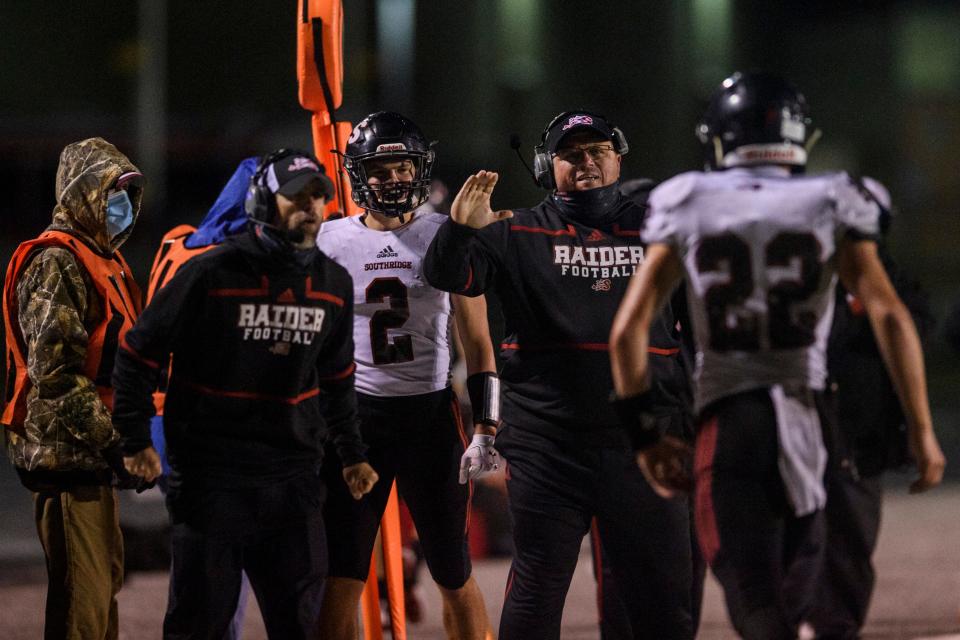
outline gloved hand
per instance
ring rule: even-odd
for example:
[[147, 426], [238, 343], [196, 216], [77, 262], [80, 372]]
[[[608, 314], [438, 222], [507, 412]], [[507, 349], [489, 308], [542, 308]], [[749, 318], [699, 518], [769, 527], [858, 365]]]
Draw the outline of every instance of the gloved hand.
[[499, 455], [494, 446], [495, 436], [476, 433], [473, 437], [472, 441], [461, 458], [459, 474], [459, 484], [466, 484], [468, 480], [476, 479], [485, 474], [499, 469]]
[[148, 481], [141, 476], [131, 473], [126, 467], [123, 454], [118, 444], [107, 449], [102, 450], [101, 454], [114, 474], [114, 485], [117, 489], [124, 490], [136, 490], [137, 493], [141, 493], [153, 487], [156, 481]]
[[342, 474], [345, 482], [351, 495], [355, 500], [359, 500], [370, 491], [379, 479], [379, 477], [375, 470], [366, 462], [362, 462], [342, 468]]

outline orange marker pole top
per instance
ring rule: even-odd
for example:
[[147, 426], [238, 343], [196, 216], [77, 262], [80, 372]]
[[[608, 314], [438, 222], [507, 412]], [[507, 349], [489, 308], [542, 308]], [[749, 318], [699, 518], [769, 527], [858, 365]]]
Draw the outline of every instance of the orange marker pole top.
[[344, 72], [342, 39], [343, 31], [343, 13], [341, 0], [299, 0], [298, 6], [297, 45], [297, 72], [299, 88], [299, 101], [305, 109], [317, 112], [334, 111], [341, 106], [343, 98], [342, 88]]
[[311, 122], [315, 154], [325, 167], [336, 188], [336, 196], [325, 208], [325, 219], [337, 215], [357, 215], [361, 209], [352, 201], [349, 182], [342, 169], [342, 158], [337, 154], [343, 152], [352, 127], [349, 122], [337, 122], [336, 111], [341, 105], [343, 98], [343, 13], [341, 0], [299, 0], [297, 31], [297, 70], [300, 104], [314, 114]]

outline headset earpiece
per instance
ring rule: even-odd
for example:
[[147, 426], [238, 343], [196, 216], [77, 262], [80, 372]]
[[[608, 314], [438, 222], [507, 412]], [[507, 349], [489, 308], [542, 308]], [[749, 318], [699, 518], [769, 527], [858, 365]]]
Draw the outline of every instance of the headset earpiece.
[[542, 131], [540, 144], [535, 147], [535, 154], [533, 160], [533, 168], [534, 178], [540, 188], [551, 191], [557, 187], [553, 173], [552, 159], [551, 154], [546, 151], [546, 138], [551, 128], [564, 117], [572, 113], [571, 111], [564, 111], [553, 118]]
[[542, 144], [535, 147], [535, 154], [533, 160], [533, 172], [535, 181], [539, 187], [551, 191], [556, 188], [553, 172], [552, 158], [544, 149]]
[[629, 145], [623, 132], [619, 127], [613, 126], [611, 128], [613, 132], [613, 140], [614, 150], [620, 155], [624, 155], [628, 153], [629, 149]]
[[259, 184], [255, 184], [252, 179], [247, 191], [244, 206], [245, 212], [252, 221], [271, 223], [275, 206], [273, 195], [266, 186]]
[[302, 155], [313, 158], [311, 154], [293, 149], [281, 148], [268, 154], [262, 159], [251, 179], [244, 201], [244, 209], [249, 218], [254, 221], [268, 224], [273, 221], [277, 213], [275, 196], [265, 183], [266, 172], [270, 166], [281, 158], [293, 155]]

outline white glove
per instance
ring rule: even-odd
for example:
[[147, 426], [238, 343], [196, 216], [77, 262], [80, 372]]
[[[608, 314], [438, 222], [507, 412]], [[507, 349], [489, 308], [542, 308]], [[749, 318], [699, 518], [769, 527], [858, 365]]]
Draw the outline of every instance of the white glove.
[[459, 474], [459, 484], [465, 484], [469, 480], [473, 480], [485, 474], [499, 469], [499, 455], [494, 446], [495, 437], [490, 435], [475, 434], [470, 444], [461, 458]]

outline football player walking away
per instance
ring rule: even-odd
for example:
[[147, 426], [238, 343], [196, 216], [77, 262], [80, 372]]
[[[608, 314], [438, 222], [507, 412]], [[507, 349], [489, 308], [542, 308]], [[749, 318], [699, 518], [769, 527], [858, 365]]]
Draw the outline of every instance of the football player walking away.
[[346, 468], [335, 484], [347, 484], [357, 500], [376, 482], [357, 429], [353, 352], [353, 302], [350, 277], [343, 268], [316, 251], [314, 240], [327, 194], [317, 159], [301, 152], [278, 150], [262, 160], [251, 181], [244, 205], [251, 222], [248, 232], [230, 237], [216, 248], [188, 260], [154, 298], [121, 343], [113, 375], [115, 390], [114, 422], [122, 437], [123, 449], [134, 465], [160, 472], [160, 459], [151, 444], [150, 420], [155, 410], [152, 395], [171, 360], [164, 410], [164, 428], [170, 468], [167, 503], [173, 525], [171, 587], [163, 631], [164, 639], [223, 638], [234, 615], [244, 571], [255, 592], [270, 639], [316, 638], [327, 560], [322, 510], [325, 488], [319, 473], [325, 439], [333, 440]]
[[[646, 210], [619, 192], [620, 164], [628, 145], [622, 132], [598, 114], [574, 110], [555, 117], [543, 131], [534, 166], [539, 184], [551, 193], [535, 208], [493, 212], [489, 201], [499, 175], [484, 170], [467, 179], [453, 205], [450, 219], [438, 230], [425, 259], [425, 275], [435, 287], [473, 297], [493, 288], [500, 299], [505, 317], [503, 423], [495, 441], [507, 463], [509, 507], [514, 526], [515, 555], [508, 580], [499, 636], [502, 640], [559, 638], [563, 604], [579, 556], [582, 540], [595, 516], [603, 546], [610, 559], [618, 591], [630, 615], [633, 638], [692, 638], [690, 533], [687, 502], [658, 498], [636, 467], [629, 439], [608, 401], [612, 382], [607, 351], [609, 328], [631, 276], [646, 251], [639, 238]], [[655, 365], [657, 426], [666, 430], [682, 428], [686, 374], [679, 357], [680, 339], [672, 312], [668, 309], [656, 320], [650, 347]]]
[[[499, 420], [499, 389], [484, 303], [450, 295], [429, 285], [422, 274], [422, 256], [447, 216], [415, 210], [428, 200], [435, 152], [415, 123], [397, 113], [377, 112], [359, 122], [348, 140], [344, 161], [355, 201], [365, 210], [362, 215], [324, 223], [317, 238], [318, 248], [352, 273], [359, 413], [363, 440], [369, 447], [367, 455], [381, 479], [372, 492], [359, 502], [352, 500], [345, 487], [328, 482], [329, 495], [325, 510], [330, 557], [330, 574], [322, 608], [322, 638], [352, 640], [358, 636], [357, 610], [381, 517], [394, 479], [415, 523], [428, 567], [442, 594], [444, 626], [449, 638], [483, 639], [490, 627], [482, 595], [472, 574], [467, 540], [472, 479], [499, 466], [492, 438]], [[476, 430], [468, 445], [450, 378], [452, 342], [451, 322], [454, 317], [463, 343]], [[340, 473], [332, 456], [324, 471], [331, 478]]]
[[[713, 97], [698, 131], [711, 171], [685, 173], [662, 184], [651, 195], [651, 214], [643, 238], [649, 243], [646, 260], [630, 286], [611, 332], [611, 357], [618, 401], [641, 427], [649, 405], [647, 345], [650, 324], [680, 278], [686, 277], [690, 310], [698, 348], [696, 386], [699, 426], [694, 459], [696, 527], [702, 550], [722, 586], [732, 624], [742, 637], [760, 640], [794, 639], [814, 584], [816, 562], [823, 543], [824, 471], [827, 460], [822, 435], [827, 338], [832, 318], [836, 277], [864, 306], [904, 410], [920, 475], [911, 490], [924, 491], [941, 482], [945, 461], [932, 428], [920, 344], [910, 314], [898, 298], [877, 255], [879, 205], [843, 172], [811, 177], [801, 175], [805, 166], [808, 118], [806, 100], [792, 85], [776, 75], [738, 73], [725, 80]], [[689, 451], [648, 428], [650, 445], [637, 456], [646, 477], [666, 496], [686, 484]]]

